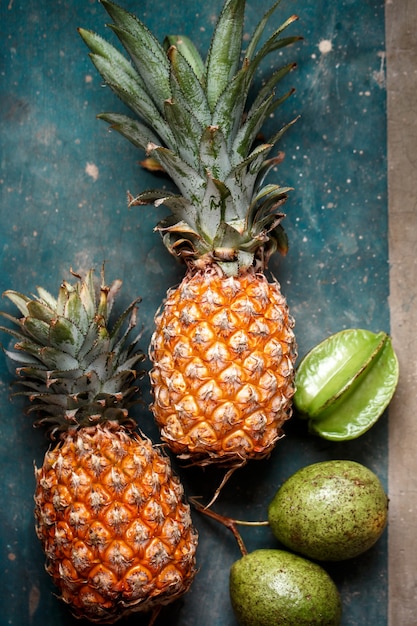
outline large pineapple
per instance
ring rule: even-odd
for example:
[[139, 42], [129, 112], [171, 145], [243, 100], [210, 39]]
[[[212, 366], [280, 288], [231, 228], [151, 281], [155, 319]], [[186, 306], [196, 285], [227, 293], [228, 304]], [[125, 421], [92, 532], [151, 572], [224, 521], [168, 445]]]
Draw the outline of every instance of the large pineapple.
[[135, 383], [143, 356], [131, 334], [136, 325], [136, 302], [132, 303], [110, 329], [109, 318], [115, 296], [120, 286], [120, 280], [108, 287], [102, 282], [98, 294], [91, 270], [83, 281], [79, 276], [75, 285], [63, 281], [57, 300], [40, 287], [37, 296], [30, 298], [13, 291], [4, 292], [21, 311], [21, 318], [3, 314], [16, 328], [0, 328], [15, 337], [15, 351], [5, 351], [16, 364], [23, 395], [32, 401], [29, 410], [40, 415], [36, 425], [47, 425], [56, 444], [46, 454], [42, 467], [36, 471], [35, 515], [37, 533], [46, 555], [46, 568], [75, 616], [101, 623], [112, 623], [130, 612], [151, 610], [155, 615], [161, 606], [175, 599], [188, 590], [195, 573], [196, 532], [192, 525], [189, 506], [184, 502], [182, 485], [172, 470], [168, 458], [145, 437], [133, 432], [135, 424], [128, 411], [138, 394]]
[[282, 127], [266, 141], [257, 141], [264, 123], [293, 90], [275, 98], [275, 85], [294, 68], [293, 62], [275, 70], [248, 105], [249, 92], [257, 69], [266, 57], [300, 38], [281, 34], [297, 17], [291, 16], [262, 43], [265, 27], [279, 2], [268, 11], [255, 30], [242, 56], [245, 0], [227, 0], [218, 19], [205, 63], [188, 37], [168, 37], [162, 46], [139, 19], [107, 0], [101, 2], [113, 20], [110, 26], [131, 58], [131, 62], [111, 44], [93, 32], [81, 29], [80, 33], [90, 49], [90, 58], [108, 85], [135, 114], [133, 118], [124, 114], [106, 113], [98, 115], [147, 154], [145, 166], [162, 170], [176, 183], [179, 193], [162, 189], [146, 191], [135, 197], [129, 195], [130, 205], [164, 204], [172, 213], [156, 227], [169, 251], [186, 263], [187, 273], [179, 286], [170, 290], [157, 316], [149, 353], [153, 363], [151, 378], [154, 396], [152, 408], [163, 439], [178, 456], [198, 464], [216, 463], [234, 467], [269, 454], [282, 434], [282, 425], [291, 415], [296, 347], [293, 329], [294, 324], [277, 280], [268, 281], [264, 273], [274, 251], [286, 252], [287, 242], [281, 223], [281, 208], [290, 189], [264, 181], [269, 171], [279, 163], [283, 154], [271, 155], [271, 150], [292, 122]]

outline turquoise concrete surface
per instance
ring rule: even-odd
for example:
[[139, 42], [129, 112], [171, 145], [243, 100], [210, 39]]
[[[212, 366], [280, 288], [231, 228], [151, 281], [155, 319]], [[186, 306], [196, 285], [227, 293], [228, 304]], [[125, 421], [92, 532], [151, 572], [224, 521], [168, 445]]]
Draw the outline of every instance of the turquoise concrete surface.
[[[79, 272], [107, 263], [107, 279], [122, 278], [124, 283], [119, 310], [140, 294], [144, 349], [153, 329], [153, 316], [168, 287], [178, 282], [184, 270], [171, 259], [153, 228], [164, 208], [126, 209], [126, 194], [161, 184], [137, 164], [144, 155], [94, 117], [98, 112], [124, 109], [98, 75], [76, 30], [80, 25], [112, 38], [105, 26], [107, 15], [97, 0], [8, 0], [0, 3], [1, 60], [0, 79], [0, 292], [10, 288], [30, 294], [39, 283], [56, 294], [61, 278], [68, 278], [70, 267]], [[296, 12], [301, 19], [291, 27], [291, 34], [303, 34], [304, 41], [276, 56], [275, 65], [295, 60], [299, 68], [286, 79], [285, 87], [295, 86], [297, 91], [268, 124], [271, 130], [300, 113], [301, 118], [279, 145], [287, 157], [270, 179], [295, 188], [285, 208], [290, 249], [286, 258], [274, 258], [269, 269], [279, 279], [295, 317], [300, 356], [327, 335], [350, 326], [389, 331], [386, 168], [386, 96], [384, 74], [384, 0], [284, 0], [270, 27]], [[0, 354], [0, 626], [71, 626], [79, 623], [53, 595], [54, 588], [43, 568], [43, 556], [33, 528], [33, 462], [40, 464], [48, 442], [43, 432], [33, 430], [21, 399], [9, 400], [9, 386], [13, 378], [4, 356]], [[296, 417], [287, 425], [287, 434], [268, 461], [253, 463], [233, 476], [214, 507], [216, 511], [242, 519], [265, 519], [267, 504], [282, 480], [304, 464], [331, 458], [351, 458], [369, 466], [387, 483], [387, 427], [385, 415], [371, 431], [352, 443], [334, 444], [310, 437]], [[237, 626], [228, 601], [228, 568], [240, 554], [231, 534], [208, 519], [193, 514], [200, 532], [199, 573], [188, 596], [161, 612], [159, 626]], [[386, 535], [366, 554], [347, 563], [327, 565], [343, 597], [343, 626], [384, 626], [387, 622]], [[124, 7], [136, 13], [162, 40], [167, 32], [190, 34], [205, 55], [221, 0], [184, 0], [177, 6], [164, 0], [120, 0]], [[219, 479], [218, 473], [178, 467], [189, 495], [209, 495]], [[248, 549], [277, 546], [268, 528], [242, 530]], [[246, 31], [250, 31], [270, 5], [270, 0], [248, 1]], [[142, 429], [157, 441], [157, 433], [146, 407], [135, 412]], [[146, 624], [146, 618], [131, 617], [126, 624]], [[13, 311], [11, 304], [2, 299], [2, 310]], [[144, 396], [149, 401], [149, 384], [144, 382]], [[271, 66], [262, 67], [266, 76]]]

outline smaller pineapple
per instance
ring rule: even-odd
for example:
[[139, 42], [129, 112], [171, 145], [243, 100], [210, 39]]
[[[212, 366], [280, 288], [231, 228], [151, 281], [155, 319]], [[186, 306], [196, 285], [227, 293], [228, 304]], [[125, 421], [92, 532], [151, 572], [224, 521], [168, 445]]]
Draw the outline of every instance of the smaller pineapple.
[[138, 398], [136, 381], [140, 374], [137, 368], [144, 356], [137, 346], [140, 335], [130, 336], [136, 325], [137, 300], [133, 302], [110, 329], [109, 317], [121, 280], [106, 287], [103, 274], [98, 296], [92, 269], [83, 281], [79, 275], [75, 286], [63, 281], [56, 300], [42, 288], [38, 288], [38, 296], [30, 298], [14, 291], [6, 291], [5, 295], [18, 307], [23, 317], [18, 318], [2, 313], [16, 328], [0, 327], [15, 338], [15, 351], [4, 351], [18, 366], [16, 370], [23, 394], [32, 402], [28, 411], [40, 414], [36, 425], [45, 425], [58, 443], [46, 453], [42, 467], [36, 470], [35, 513], [36, 531], [46, 555], [46, 568], [75, 616], [103, 624], [112, 623], [134, 611], [152, 611], [152, 622], [162, 605], [169, 603], [188, 590], [196, 572], [195, 560], [197, 533], [192, 524], [189, 505], [184, 501], [182, 484], [172, 470], [169, 459], [144, 436], [133, 432], [136, 424], [127, 411]]

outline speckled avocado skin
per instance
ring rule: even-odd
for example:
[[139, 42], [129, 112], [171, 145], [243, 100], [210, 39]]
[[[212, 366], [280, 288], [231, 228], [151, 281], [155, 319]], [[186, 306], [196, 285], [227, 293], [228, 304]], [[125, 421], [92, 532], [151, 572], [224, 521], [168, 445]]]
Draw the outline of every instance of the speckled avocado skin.
[[318, 463], [304, 467], [291, 476], [278, 490], [269, 507], [268, 516], [271, 528], [274, 534], [283, 545], [309, 558], [332, 561], [348, 559], [357, 556], [372, 547], [381, 535], [387, 523], [388, 499], [378, 478], [371, 470], [356, 462], [345, 460], [333, 460]]
[[234, 563], [230, 572], [230, 596], [234, 612], [241, 626], [339, 626], [341, 617], [341, 604], [339, 592], [333, 581], [321, 566], [301, 557], [282, 550], [260, 549], [249, 554]]

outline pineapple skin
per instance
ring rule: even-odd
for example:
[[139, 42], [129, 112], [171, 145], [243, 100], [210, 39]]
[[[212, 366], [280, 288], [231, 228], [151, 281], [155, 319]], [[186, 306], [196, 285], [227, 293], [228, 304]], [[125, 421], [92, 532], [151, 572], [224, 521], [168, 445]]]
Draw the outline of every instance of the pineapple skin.
[[67, 603], [76, 617], [103, 624], [110, 624], [133, 612], [153, 610], [178, 598], [188, 590], [196, 572], [195, 556], [197, 545], [197, 532], [192, 524], [189, 505], [184, 502], [182, 485], [172, 469], [168, 457], [140, 434], [129, 435], [119, 424], [109, 422], [105, 427], [101, 425], [69, 432], [57, 446], [46, 453], [42, 467], [36, 471], [35, 514], [37, 534], [46, 555], [46, 568], [60, 591], [62, 600]]
[[188, 272], [178, 287], [168, 291], [167, 298], [155, 318], [155, 330], [151, 340], [150, 352], [153, 368], [150, 373], [154, 397], [152, 409], [163, 439], [175, 454], [196, 464], [242, 465], [251, 459], [259, 459], [269, 455], [282, 434], [282, 425], [292, 415], [292, 397], [294, 393], [294, 369], [297, 353], [293, 319], [277, 282], [269, 282], [263, 273], [249, 270], [232, 277], [225, 276], [219, 267], [213, 265], [203, 270]]

